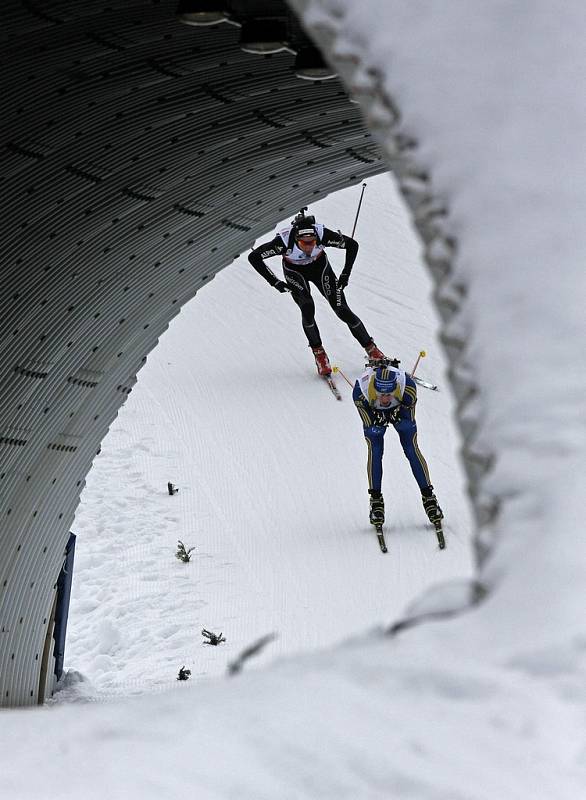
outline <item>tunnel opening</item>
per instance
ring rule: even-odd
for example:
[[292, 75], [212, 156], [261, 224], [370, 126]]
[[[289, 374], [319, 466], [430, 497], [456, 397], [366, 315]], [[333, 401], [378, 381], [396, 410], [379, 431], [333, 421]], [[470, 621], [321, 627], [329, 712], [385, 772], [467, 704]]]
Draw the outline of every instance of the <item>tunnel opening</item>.
[[[442, 224], [444, 213], [429, 193], [429, 178], [410, 162], [411, 142], [399, 132], [393, 140], [394, 152], [383, 151], [339, 80], [328, 74], [310, 81], [298, 77], [302, 30], [298, 24], [279, 53], [241, 47], [242, 25], [225, 22], [195, 27], [179, 24], [173, 2], [102, 8], [98, 3], [59, 3], [42, 12], [30, 3], [15, 8], [4, 29], [8, 57], [2, 104], [5, 142], [3, 211], [8, 231], [2, 257], [2, 347], [0, 513], [4, 516], [0, 576], [0, 619], [4, 640], [0, 656], [0, 698], [7, 706], [36, 702], [39, 662], [63, 552], [87, 474], [115, 415], [132, 390], [148, 354], [181, 307], [272, 224], [332, 192], [393, 168], [425, 245], [428, 264], [444, 276], [456, 244]], [[366, 118], [370, 128], [379, 132], [397, 116], [389, 101]], [[452, 285], [439, 299], [440, 309], [452, 309], [461, 297], [461, 287]], [[461, 397], [470, 391], [470, 381], [456, 374]], [[269, 16], [282, 13], [283, 5], [268, 3]], [[446, 338], [448, 350], [463, 343]], [[485, 468], [482, 453], [473, 463]]]
[[[223, 676], [234, 653], [271, 632], [276, 638], [256, 660], [258, 667], [285, 656], [333, 646], [369, 627], [395, 625], [416, 597], [434, 583], [470, 579], [472, 572], [470, 540], [472, 525], [459, 458], [459, 441], [431, 297], [432, 283], [421, 261], [421, 246], [392, 176], [383, 174], [368, 180], [355, 232], [360, 248], [347, 296], [350, 304], [383, 349], [411, 370], [423, 345], [428, 351], [419, 368], [420, 376], [440, 383], [440, 393], [420, 387], [418, 405], [419, 440], [448, 520], [449, 563], [432, 557], [436, 546], [432, 529], [427, 530], [416, 484], [393, 431], [387, 432], [383, 479], [389, 518], [388, 539], [391, 562], [378, 569], [376, 540], [368, 525], [367, 453], [349, 387], [339, 375], [336, 379], [343, 400], [339, 404], [321, 384], [302, 330], [299, 310], [291, 298], [272, 289], [251, 267], [245, 253], [186, 304], [149, 358], [135, 389], [113, 425], [90, 474], [75, 523], [84, 566], [76, 575], [68, 665], [91, 680], [96, 697], [150, 692], [175, 685], [175, 660], [200, 678]], [[331, 362], [353, 381], [363, 371], [366, 355], [343, 321], [338, 319], [313, 285], [317, 321]], [[352, 233], [362, 187], [357, 185], [312, 204], [309, 210], [327, 226]], [[228, 643], [218, 649], [206, 647], [199, 634], [202, 628], [222, 631]], [[173, 558], [177, 540], [194, 549], [190, 563], [184, 566]], [[328, 257], [338, 275], [344, 263], [344, 251], [329, 248]], [[280, 258], [268, 262], [280, 278]], [[275, 225], [278, 231], [291, 220], [286, 218]], [[273, 239], [270, 229], [258, 242]]]

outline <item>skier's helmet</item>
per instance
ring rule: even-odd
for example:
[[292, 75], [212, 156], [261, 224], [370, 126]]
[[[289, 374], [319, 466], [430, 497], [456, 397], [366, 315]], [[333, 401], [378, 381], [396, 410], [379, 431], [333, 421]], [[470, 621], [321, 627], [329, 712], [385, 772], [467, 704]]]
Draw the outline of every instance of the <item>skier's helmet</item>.
[[293, 228], [294, 238], [296, 242], [306, 243], [315, 242], [317, 241], [317, 233], [315, 227], [315, 218], [312, 216], [306, 216], [299, 214], [294, 221]]
[[374, 387], [377, 393], [382, 394], [391, 394], [396, 390], [398, 379], [398, 373], [385, 367], [378, 367], [375, 372], [374, 381]]

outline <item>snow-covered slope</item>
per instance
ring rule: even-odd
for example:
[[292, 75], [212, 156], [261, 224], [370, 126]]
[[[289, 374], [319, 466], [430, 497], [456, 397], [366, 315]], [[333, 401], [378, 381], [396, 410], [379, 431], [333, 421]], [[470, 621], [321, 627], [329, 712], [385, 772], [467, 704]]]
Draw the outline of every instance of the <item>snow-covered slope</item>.
[[[586, 439], [583, 428], [584, 371], [577, 366], [582, 347], [585, 229], [581, 217], [586, 198], [586, 110], [580, 94], [585, 75], [586, 12], [582, 3], [367, 2], [324, 0], [303, 5], [319, 8], [348, 60], [361, 67], [375, 66], [399, 104], [404, 132], [418, 141], [416, 156], [432, 172], [435, 192], [450, 203], [449, 223], [461, 246], [454, 266], [464, 306], [454, 323], [458, 335], [468, 334], [467, 358], [475, 364], [480, 441], [497, 455], [493, 476], [483, 487], [501, 501], [501, 513], [487, 540], [498, 543], [482, 574], [493, 594], [482, 605], [454, 620], [428, 623], [391, 638], [373, 634], [319, 653], [307, 653], [229, 681], [201, 679], [214, 672], [210, 654], [221, 650], [201, 646], [191, 682], [175, 685], [176, 691], [74, 707], [67, 703], [33, 712], [7, 712], [1, 716], [0, 794], [16, 798], [418, 798], [418, 800], [577, 800], [585, 796], [583, 583], [586, 562], [581, 517]], [[217, 560], [221, 532], [201, 520], [215, 511], [202, 490], [196, 507], [196, 488], [210, 475], [198, 478], [183, 463], [180, 444], [147, 468], [158, 449], [162, 408], [152, 408], [153, 425], [136, 445], [121, 415], [109, 457], [114, 488], [98, 458], [84, 512], [87, 532], [103, 513], [105, 531], [116, 513], [115, 491], [135, 479], [138, 490], [119, 499], [120, 536], [136, 493], [141, 508], [135, 513], [147, 547], [132, 559], [104, 543], [103, 559], [111, 558], [112, 592], [124, 572], [121, 600], [134, 598], [153, 621], [142, 627], [126, 603], [122, 616], [132, 618], [139, 675], [134, 676], [137, 692], [168, 681], [166, 670], [193, 653], [191, 640], [171, 628], [193, 597], [199, 606], [184, 623], [210, 626], [226, 621], [208, 604], [212, 586], [190, 580], [206, 563], [226, 593], [238, 570]], [[97, 680], [98, 691], [132, 692], [131, 678], [124, 655], [117, 663], [114, 608], [96, 549], [85, 566], [93, 597], [78, 589], [73, 613], [69, 666], [79, 665]], [[315, 382], [316, 406], [309, 400], [311, 368], [295, 381], [283, 365], [296, 363], [299, 375], [309, 358], [299, 329], [285, 356], [267, 332], [259, 344], [265, 366], [259, 385], [237, 364], [260, 403], [272, 407], [267, 385], [274, 378], [285, 409], [279, 420], [291, 448], [298, 445], [290, 430], [305, 411], [349, 415], [343, 430], [350, 430], [351, 407], [339, 406]], [[226, 523], [230, 545], [254, 512], [243, 488], [249, 475], [282, 483], [291, 480], [291, 470], [280, 469], [278, 448], [265, 465], [237, 448], [230, 463], [242, 478]], [[376, 325], [398, 311], [396, 290], [406, 290], [400, 302], [416, 306], [418, 291], [411, 295], [407, 280], [388, 294], [388, 303], [354, 303], [383, 347], [412, 357], [424, 343], [419, 328], [393, 327], [394, 342], [383, 341]], [[156, 586], [160, 562], [186, 532], [206, 539], [202, 555], [173, 581], [182, 598]], [[396, 537], [401, 554], [413, 547], [435, 564], [457, 554], [458, 529], [444, 555], [430, 548], [422, 533], [406, 530], [420, 512], [408, 482], [400, 506], [405, 530]], [[423, 443], [444, 505], [464, 510], [453, 496], [437, 447], [435, 417], [420, 413]], [[294, 484], [321, 517], [316, 548], [329, 557], [328, 536], [339, 543], [341, 530], [324, 514], [324, 494], [299, 481]], [[340, 327], [320, 314], [330, 354], [351, 372], [360, 354]], [[346, 525], [355, 555], [397, 575], [394, 552], [383, 558], [367, 533]], [[160, 626], [176, 662], [165, 664], [161, 649], [150, 663], [136, 650], [142, 638]], [[98, 629], [100, 604], [108, 621], [104, 623], [102, 647], [112, 661], [100, 665], [100, 648], [83, 639], [83, 602], [89, 629]], [[264, 310], [279, 305], [277, 322], [294, 332], [294, 308], [269, 292]], [[162, 478], [181, 485], [165, 507], [151, 499]], [[263, 656], [303, 647], [290, 631]], [[218, 375], [204, 400], [216, 407], [227, 395]], [[259, 621], [250, 605], [232, 624], [243, 642], [246, 619]], [[303, 504], [287, 505], [287, 526], [306, 519]], [[303, 453], [303, 466], [313, 475], [323, 446]], [[339, 501], [350, 515], [366, 489], [348, 482], [356, 496]], [[351, 470], [358, 469], [360, 452], [337, 450]], [[149, 604], [139, 574], [154, 577]], [[423, 605], [433, 610], [449, 595], [443, 590]], [[292, 410], [290, 395], [303, 391], [304, 403]], [[328, 467], [320, 460], [320, 485], [329, 482]], [[317, 593], [317, 564], [306, 564]], [[244, 271], [227, 289], [255, 278]], [[347, 480], [345, 466], [335, 461], [336, 478]], [[390, 257], [388, 241], [381, 251], [380, 270]], [[427, 369], [438, 380], [432, 346]], [[127, 448], [126, 470], [113, 453]], [[217, 307], [218, 331], [229, 317]], [[244, 442], [249, 419], [236, 426]], [[181, 420], [174, 421], [181, 432], [193, 428]], [[366, 273], [357, 268], [355, 291]], [[230, 433], [231, 412], [221, 424]], [[351, 605], [356, 587], [345, 587]], [[271, 504], [273, 486], [262, 487]], [[261, 525], [262, 542], [271, 528]]]
[[395, 641], [379, 637], [364, 638], [327, 652], [306, 655], [225, 681], [176, 684], [176, 690], [159, 695], [3, 715], [3, 746], [0, 756], [0, 788], [3, 797], [51, 800], [164, 800], [192, 797], [204, 800], [317, 800], [382, 800], [412, 798], [419, 800], [581, 800], [586, 785], [579, 744], [583, 739], [583, 720], [575, 707], [554, 698], [545, 681], [445, 653], [440, 656], [417, 628]]
[[[360, 420], [342, 377], [337, 381], [345, 400], [337, 403], [317, 374], [300, 325], [300, 313], [289, 296], [276, 293], [255, 273], [244, 256], [220, 274], [181, 312], [141, 373], [138, 384], [96, 458], [75, 524], [79, 535], [67, 661], [91, 679], [99, 692], [127, 693], [174, 684], [178, 668], [184, 664], [198, 677], [221, 673], [242, 648], [268, 632], [279, 636], [256, 663], [284, 654], [330, 645], [358, 632], [396, 621], [412, 598], [430, 584], [471, 575], [470, 522], [457, 455], [458, 444], [429, 295], [429, 280], [419, 260], [419, 247], [393, 184], [386, 174], [368, 182], [356, 235], [362, 245], [347, 298], [381, 346], [411, 367], [422, 346], [429, 353], [418, 370], [443, 384], [441, 393], [419, 390], [419, 439], [445, 512], [448, 550], [440, 554], [422, 508], [418, 489], [392, 429], [386, 436], [385, 478], [390, 554], [382, 558], [368, 519], [366, 452]], [[355, 378], [365, 364], [363, 351], [320, 296], [316, 298], [317, 317], [330, 358], [350, 377]], [[351, 232], [361, 187], [355, 187], [326, 199], [311, 209], [332, 227]], [[223, 632], [228, 641], [219, 648], [202, 645], [201, 628]], [[173, 558], [178, 539], [196, 548], [188, 566]], [[167, 494], [167, 480], [180, 487], [175, 497]], [[332, 252], [332, 261], [343, 264], [343, 253]]]
[[[396, 621], [412, 598], [431, 582], [470, 577], [470, 522], [459, 471], [449, 392], [419, 392], [420, 440], [447, 515], [448, 550], [440, 552], [424, 519], [415, 485], [398, 445], [388, 436], [384, 487], [394, 521], [389, 554], [382, 556], [367, 523], [365, 452], [359, 420], [341, 381], [345, 401], [338, 404], [315, 375], [293, 303], [265, 286], [242, 260], [220, 274], [178, 318], [152, 357], [96, 460], [75, 525], [79, 537], [67, 659], [70, 675], [55, 707], [3, 714], [0, 793], [14, 798], [156, 800], [194, 795], [200, 798], [403, 798], [491, 800], [495, 797], [576, 800], [583, 776], [572, 762], [580, 737], [581, 715], [548, 689], [549, 679], [479, 661], [464, 641], [452, 651], [437, 645], [454, 624], [445, 622], [410, 630], [392, 639], [370, 628]], [[429, 351], [421, 372], [444, 385], [443, 363], [435, 340], [428, 281], [417, 259], [417, 247], [388, 177], [370, 181], [357, 234], [362, 246], [349, 297], [382, 346], [410, 361], [422, 346]], [[317, 316], [332, 359], [351, 375], [362, 368], [362, 352], [321, 301]], [[240, 677], [218, 678], [245, 645], [271, 630], [280, 634]], [[358, 186], [315, 207], [334, 224], [350, 228], [359, 191]], [[417, 606], [424, 613], [453, 599], [453, 581]], [[190, 565], [173, 558], [177, 538], [197, 547]], [[201, 627], [224, 632], [228, 642], [215, 648], [202, 643]], [[182, 664], [193, 671], [190, 682], [177, 683], [177, 671]], [[559, 682], [567, 693], [580, 691], [573, 676]], [[218, 353], [228, 352], [228, 369], [218, 370]], [[168, 479], [180, 487], [174, 498], [165, 493]], [[315, 649], [345, 639], [334, 648]]]

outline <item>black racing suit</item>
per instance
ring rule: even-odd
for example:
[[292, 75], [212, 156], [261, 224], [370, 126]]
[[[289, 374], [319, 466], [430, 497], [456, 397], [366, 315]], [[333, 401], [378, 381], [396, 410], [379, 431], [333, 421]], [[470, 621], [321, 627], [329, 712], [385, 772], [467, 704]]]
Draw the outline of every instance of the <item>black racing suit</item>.
[[[373, 340], [361, 321], [351, 310], [346, 301], [343, 290], [338, 289], [336, 277], [325, 252], [324, 250], [312, 263], [301, 265], [292, 265], [283, 258], [282, 264], [284, 277], [294, 299], [301, 311], [303, 328], [311, 348], [322, 345], [320, 333], [315, 320], [315, 305], [310, 291], [309, 282], [313, 283], [327, 300], [337, 316], [347, 324], [351, 333], [364, 348]], [[248, 259], [254, 268], [270, 285], [275, 286], [280, 281], [265, 263], [264, 259], [286, 253], [287, 248], [279, 234], [274, 239], [257, 247], [249, 254]], [[334, 247], [346, 250], [346, 258], [343, 272], [349, 276], [358, 252], [358, 243], [352, 238], [324, 227], [320, 245], [327, 247]]]

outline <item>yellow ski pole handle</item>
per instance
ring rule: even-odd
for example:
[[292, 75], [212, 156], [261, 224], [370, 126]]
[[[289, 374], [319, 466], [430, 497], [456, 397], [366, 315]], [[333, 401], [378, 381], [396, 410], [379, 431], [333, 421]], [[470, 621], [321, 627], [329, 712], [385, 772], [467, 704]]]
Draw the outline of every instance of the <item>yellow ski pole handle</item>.
[[426, 351], [422, 350], [421, 349], [418, 356], [413, 368], [410, 373], [412, 377], [414, 375], [419, 363], [421, 359], [422, 358], [426, 357]]
[[337, 365], [333, 365], [333, 372], [335, 373], [339, 373], [348, 384], [353, 389], [353, 385], [348, 379], [342, 371]]

